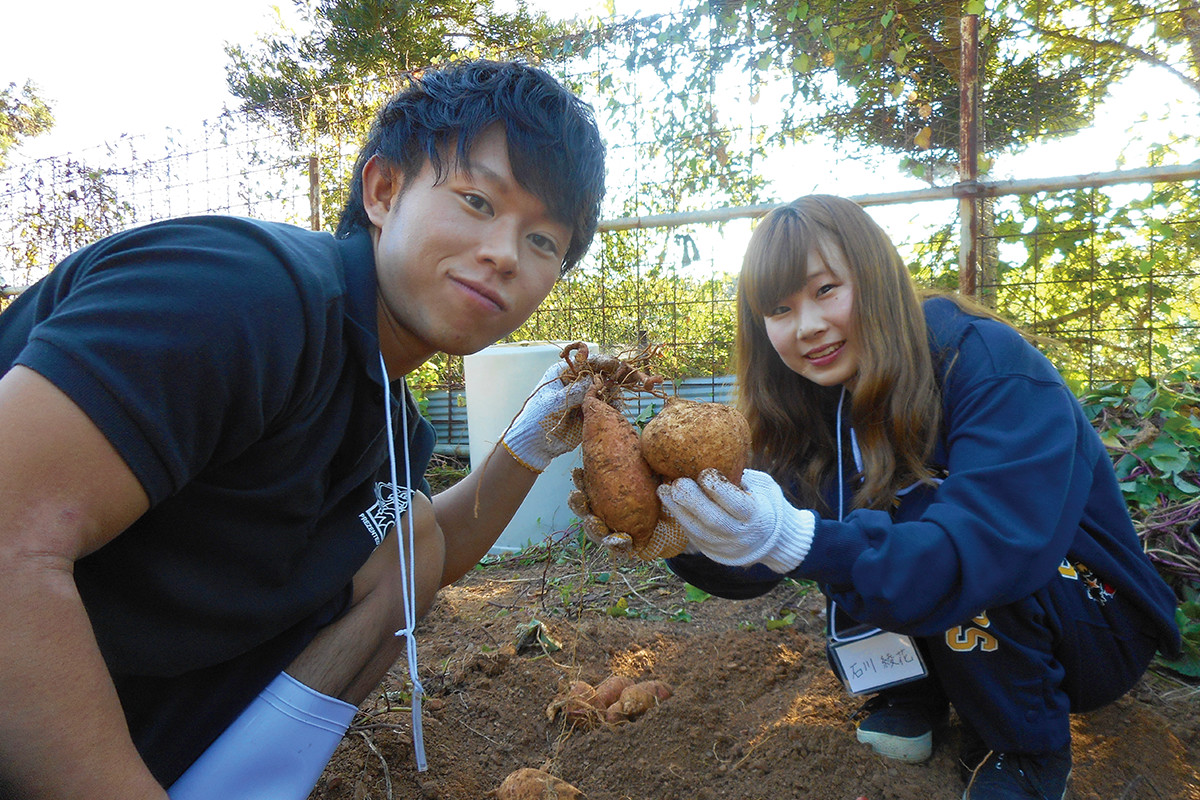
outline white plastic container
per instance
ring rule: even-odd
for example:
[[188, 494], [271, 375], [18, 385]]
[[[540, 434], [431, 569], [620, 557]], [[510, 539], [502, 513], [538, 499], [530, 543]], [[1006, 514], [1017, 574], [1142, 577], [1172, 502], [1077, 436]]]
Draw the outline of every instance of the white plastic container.
[[[559, 358], [565, 342], [530, 341], [495, 345], [464, 358], [464, 366], [470, 461], [472, 469], [480, 467], [550, 365]], [[571, 471], [582, 464], [578, 447], [574, 453], [556, 457], [537, 479], [530, 492], [491, 550], [495, 553], [512, 552], [540, 542], [551, 534], [565, 530], [575, 518], [567, 506], [567, 498], [572, 488]], [[480, 501], [485, 504], [489, 499], [481, 496]]]

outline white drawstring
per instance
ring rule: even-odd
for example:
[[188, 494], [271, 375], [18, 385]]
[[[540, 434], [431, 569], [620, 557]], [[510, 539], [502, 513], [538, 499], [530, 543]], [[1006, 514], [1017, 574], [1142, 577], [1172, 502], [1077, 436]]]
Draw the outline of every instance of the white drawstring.
[[[416, 617], [414, 532], [411, 472], [407, 418], [407, 409], [403, 408], [401, 413], [404, 450], [405, 480], [405, 505], [408, 510], [406, 530], [406, 538], [398, 542], [405, 626], [393, 634], [398, 637], [402, 636], [406, 638], [408, 675], [413, 687], [411, 705], [414, 754], [418, 772], [427, 771], [423, 735], [421, 705], [424, 690], [418, 678], [417, 653], [415, 634]], [[393, 509], [398, 538], [401, 538], [400, 531], [401, 512], [392, 421], [390, 381], [383, 357], [380, 352], [380, 361], [385, 399], [385, 413]], [[406, 546], [413, 558], [406, 557]], [[403, 393], [407, 397], [406, 380]]]
[[[836, 412], [835, 429], [837, 457], [838, 492], [838, 522], [842, 521], [844, 516], [844, 496], [842, 442], [841, 424], [843, 403], [846, 392], [845, 386], [842, 385]], [[852, 428], [851, 435], [852, 446], [857, 467], [861, 470], [860, 457], [856, 440]]]

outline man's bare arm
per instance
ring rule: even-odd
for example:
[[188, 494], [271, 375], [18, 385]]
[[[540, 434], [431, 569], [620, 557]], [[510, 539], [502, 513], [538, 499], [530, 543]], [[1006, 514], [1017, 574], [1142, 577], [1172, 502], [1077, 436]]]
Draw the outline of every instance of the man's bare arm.
[[153, 778], [133, 746], [118, 699], [73, 580], [73, 563], [113, 539], [148, 508], [148, 500], [139, 482], [96, 426], [68, 397], [34, 371], [17, 366], [0, 378], [0, 653], [0, 692], [5, 708], [0, 717], [0, 794], [25, 798], [166, 798], [166, 793]]
[[466, 478], [436, 496], [434, 502], [437, 519], [444, 533], [446, 545], [442, 585], [449, 585], [470, 570], [491, 548], [522, 503], [538, 475], [517, 462], [504, 447], [496, 446], [480, 468], [473, 468]]

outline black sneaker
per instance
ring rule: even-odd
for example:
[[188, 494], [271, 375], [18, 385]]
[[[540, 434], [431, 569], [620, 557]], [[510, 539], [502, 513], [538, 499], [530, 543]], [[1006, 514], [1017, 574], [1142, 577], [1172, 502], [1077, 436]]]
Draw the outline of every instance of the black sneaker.
[[990, 750], [968, 722], [961, 720], [958, 762], [959, 773], [964, 785], [969, 782], [976, 769], [984, 759], [990, 754]]
[[866, 715], [858, 725], [856, 735], [857, 741], [870, 745], [875, 752], [882, 756], [908, 763], [919, 763], [929, 759], [932, 753], [933, 728], [946, 722], [949, 707], [944, 703], [935, 704], [916, 698], [878, 694], [869, 699], [854, 716]]
[[1071, 770], [1071, 753], [1069, 744], [1057, 752], [1038, 754], [989, 753], [975, 769], [962, 800], [1063, 800]]

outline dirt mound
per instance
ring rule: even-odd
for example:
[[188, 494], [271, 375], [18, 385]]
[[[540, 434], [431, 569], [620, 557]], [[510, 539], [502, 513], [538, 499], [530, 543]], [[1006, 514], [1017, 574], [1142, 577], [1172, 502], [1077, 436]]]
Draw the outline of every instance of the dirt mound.
[[[539, 556], [510, 557], [476, 570], [447, 590], [419, 629], [420, 679], [428, 695], [423, 720], [429, 771], [415, 771], [404, 666], [399, 663], [375, 697], [365, 703], [310, 799], [421, 798], [425, 800], [480, 800], [519, 767], [540, 768], [574, 785], [590, 800], [684, 800], [810, 798], [822, 800], [959, 798], [963, 792], [956, 762], [959, 727], [954, 721], [936, 737], [934, 758], [920, 766], [884, 761], [855, 741], [853, 715], [862, 701], [847, 695], [826, 666], [823, 638], [823, 601], [814, 588], [788, 583], [762, 598], [738, 603], [707, 597], [690, 589], [661, 566], [614, 565], [601, 553], [586, 559], [556, 557], [542, 549]], [[1104, 710], [1074, 719], [1074, 772], [1068, 797], [1078, 800], [1200, 800], [1200, 688], [1152, 671], [1130, 695]], [[631, 723], [587, 727], [548, 718], [547, 705], [574, 679], [596, 684], [612, 673], [663, 680], [673, 685], [675, 694]]]

